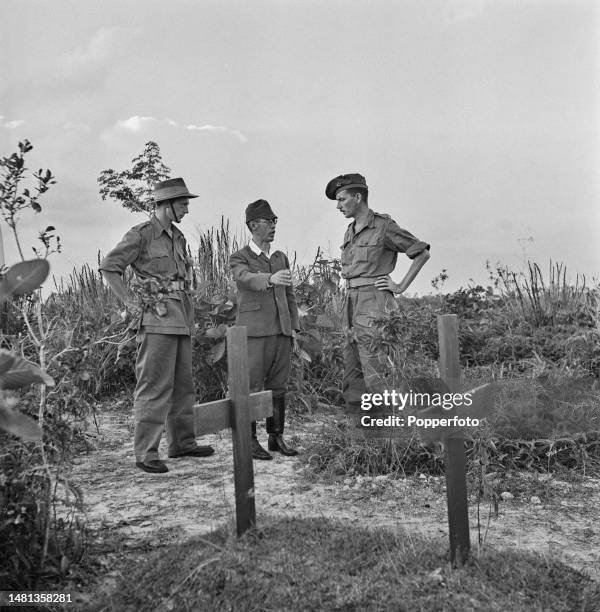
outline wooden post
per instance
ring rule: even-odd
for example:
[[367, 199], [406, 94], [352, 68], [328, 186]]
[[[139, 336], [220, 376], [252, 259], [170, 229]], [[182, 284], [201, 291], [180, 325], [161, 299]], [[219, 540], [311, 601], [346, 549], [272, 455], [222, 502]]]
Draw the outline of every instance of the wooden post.
[[250, 394], [246, 327], [235, 326], [228, 329], [227, 338], [229, 398], [194, 405], [195, 435], [198, 436], [231, 428], [232, 432], [237, 535], [241, 535], [249, 528], [255, 524], [255, 504], [250, 422], [272, 416], [273, 412], [272, 399], [272, 391], [262, 391]]
[[247, 337], [245, 327], [235, 326], [227, 329], [228, 361], [228, 374], [233, 445], [234, 479], [235, 488], [237, 532], [239, 536], [256, 523], [255, 513], [254, 484], [251, 445], [251, 423], [249, 415], [249, 383]]
[[[462, 434], [450, 434], [445, 440], [445, 462], [450, 548], [450, 558], [452, 563], [464, 564], [469, 557], [470, 541], [466, 479], [466, 463], [464, 447], [464, 439]], [[438, 315], [439, 359], [440, 375], [452, 393], [460, 392], [460, 370], [458, 340], [458, 319], [456, 315]]]

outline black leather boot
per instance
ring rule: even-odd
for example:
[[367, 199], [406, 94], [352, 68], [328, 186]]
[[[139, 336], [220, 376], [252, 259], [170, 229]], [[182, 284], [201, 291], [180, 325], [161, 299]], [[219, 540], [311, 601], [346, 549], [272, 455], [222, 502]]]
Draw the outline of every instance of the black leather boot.
[[285, 396], [277, 398], [273, 398], [273, 417], [267, 417], [267, 432], [269, 433], [268, 448], [271, 451], [279, 452], [283, 455], [288, 456], [294, 456], [298, 454], [298, 451], [290, 447], [285, 441], [283, 436], [285, 417]]
[[251, 423], [252, 427], [252, 458], [260, 460], [272, 460], [273, 458], [260, 444], [257, 438], [256, 429], [256, 422], [254, 421]]

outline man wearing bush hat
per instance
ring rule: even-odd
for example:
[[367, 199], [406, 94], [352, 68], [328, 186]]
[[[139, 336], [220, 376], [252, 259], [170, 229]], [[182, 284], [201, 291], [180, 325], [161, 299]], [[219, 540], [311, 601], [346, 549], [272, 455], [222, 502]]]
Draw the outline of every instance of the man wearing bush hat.
[[[342, 276], [346, 281], [347, 293], [343, 309], [343, 324], [347, 333], [344, 354], [343, 393], [347, 408], [354, 413], [360, 412], [361, 396], [365, 393], [380, 393], [384, 386], [384, 367], [376, 353], [370, 349], [372, 320], [386, 312], [397, 308], [393, 293], [401, 294], [408, 288], [429, 257], [429, 245], [396, 224], [389, 215], [375, 212], [368, 207], [368, 187], [363, 176], [355, 173], [337, 176], [327, 184], [325, 192], [328, 198], [337, 202], [337, 208], [348, 219], [353, 219], [344, 235], [341, 254]], [[389, 276], [395, 268], [398, 253], [404, 253], [413, 261], [403, 279], [396, 285]]]
[[[273, 417], [267, 417], [268, 449], [289, 456], [297, 455], [297, 451], [289, 446], [283, 438], [286, 405], [285, 396], [290, 367], [293, 333], [299, 329], [298, 311], [287, 256], [280, 251], [271, 252], [270, 248], [275, 235], [277, 219], [268, 202], [262, 199], [249, 204], [246, 209], [246, 224], [252, 235], [249, 245], [231, 255], [230, 264], [238, 291], [238, 309], [237, 324], [247, 327], [249, 361], [249, 375], [250, 391], [271, 390], [273, 395]], [[252, 452], [255, 459], [268, 460], [273, 458], [259, 443], [256, 430], [256, 422], [252, 422]]]
[[[134, 399], [135, 422], [134, 447], [137, 467], [148, 473], [163, 473], [168, 471], [166, 464], [158, 458], [158, 449], [163, 429], [166, 425], [169, 457], [174, 458], [186, 456], [203, 457], [214, 453], [213, 447], [196, 445], [193, 407], [195, 400], [195, 390], [192, 372], [191, 333], [193, 329], [193, 307], [190, 293], [193, 276], [192, 262], [184, 235], [176, 226], [188, 212], [189, 200], [198, 197], [189, 192], [182, 177], [158, 182], [154, 188], [155, 213], [151, 219], [132, 228], [115, 248], [101, 261], [100, 269], [108, 284], [129, 311], [140, 318]], [[143, 307], [123, 282], [123, 274], [130, 265], [142, 290]]]

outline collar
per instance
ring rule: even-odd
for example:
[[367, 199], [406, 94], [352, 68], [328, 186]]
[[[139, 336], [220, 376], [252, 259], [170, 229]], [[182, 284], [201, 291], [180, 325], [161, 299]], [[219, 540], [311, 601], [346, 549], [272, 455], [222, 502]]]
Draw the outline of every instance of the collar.
[[[365, 224], [358, 233], [363, 230], [367, 227], [372, 228], [375, 226], [374, 220], [375, 218], [375, 214], [373, 210], [369, 209]], [[356, 234], [356, 219], [348, 225], [348, 230], [352, 236]]]
[[179, 231], [172, 223], [169, 229], [165, 229], [155, 215], [152, 215], [150, 222], [153, 228], [153, 235], [155, 239], [159, 238], [163, 231], [167, 233], [167, 234], [172, 240]]
[[253, 239], [251, 240], [250, 240], [248, 245], [251, 251], [258, 256], [262, 254], [263, 254], [268, 258], [266, 259], [270, 259], [270, 253], [268, 252], [262, 251], [259, 246], [255, 243]]
[[373, 210], [369, 209], [368, 215], [367, 218], [367, 222], [366, 226], [371, 227], [371, 228], [375, 226], [374, 220], [375, 216], [375, 214]]

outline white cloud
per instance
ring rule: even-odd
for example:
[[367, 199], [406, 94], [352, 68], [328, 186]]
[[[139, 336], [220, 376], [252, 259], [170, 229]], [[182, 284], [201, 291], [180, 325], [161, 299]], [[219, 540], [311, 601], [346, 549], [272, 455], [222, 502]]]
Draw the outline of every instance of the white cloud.
[[134, 132], [138, 132], [148, 125], [154, 123], [158, 122], [159, 120], [153, 117], [143, 117], [135, 115], [125, 120], [121, 120], [117, 121], [116, 128], [121, 128], [130, 131]]
[[21, 126], [25, 124], [25, 121], [20, 119], [16, 120], [4, 121], [5, 117], [2, 115], [0, 115], [0, 127], [8, 129], [16, 129]]
[[128, 132], [137, 133], [141, 132], [149, 127], [167, 126], [176, 129], [184, 129], [194, 131], [203, 131], [218, 132], [229, 135], [235, 136], [242, 144], [247, 142], [247, 138], [241, 131], [228, 128], [224, 126], [220, 126], [209, 124], [199, 125], [189, 124], [180, 126], [176, 121], [171, 118], [161, 119], [149, 116], [141, 116], [135, 115], [123, 120], [118, 120], [112, 128], [104, 133], [105, 137], [109, 136], [109, 132], [119, 133], [124, 131]]
[[237, 137], [241, 143], [247, 143], [247, 137], [241, 132], [237, 130], [232, 130], [224, 126], [218, 126], [207, 124], [199, 126], [193, 124], [189, 124], [184, 127], [189, 130], [208, 131], [228, 133], [233, 135]]

